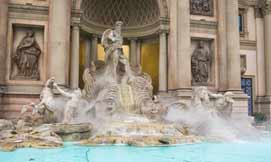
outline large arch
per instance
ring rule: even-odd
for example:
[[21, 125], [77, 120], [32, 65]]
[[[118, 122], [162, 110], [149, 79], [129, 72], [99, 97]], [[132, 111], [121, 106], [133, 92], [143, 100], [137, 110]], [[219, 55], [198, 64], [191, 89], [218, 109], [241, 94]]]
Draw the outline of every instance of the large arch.
[[[82, 13], [80, 17], [80, 28], [82, 32], [83, 41], [79, 43], [81, 51], [79, 55], [83, 58], [87, 55], [86, 49], [92, 49], [91, 54], [92, 60], [102, 60], [104, 53], [101, 52], [100, 47], [101, 47], [100, 40], [102, 33], [107, 29], [112, 27], [116, 21], [124, 21], [122, 32], [125, 42], [124, 46], [128, 48], [128, 54], [131, 65], [136, 66], [141, 65], [143, 71], [149, 73], [152, 78], [155, 92], [157, 92], [161, 83], [166, 84], [167, 74], [163, 74], [162, 80], [159, 71], [168, 71], [160, 69], [167, 69], [167, 59], [162, 56], [167, 56], [167, 34], [169, 31], [169, 13], [167, 0], [74, 0], [73, 8], [79, 11]], [[85, 44], [90, 44], [88, 40], [91, 40], [91, 48], [86, 48]], [[164, 58], [162, 62], [160, 61], [160, 55]], [[162, 86], [167, 88], [167, 85]], [[162, 42], [163, 46], [160, 46]], [[80, 73], [82, 73], [82, 69]]]
[[114, 21], [120, 20], [124, 21], [123, 34], [126, 37], [142, 37], [152, 35], [156, 33], [160, 30], [168, 29], [168, 7], [167, 0], [74, 0], [74, 8], [82, 11], [81, 21], [81, 29], [87, 32], [100, 35], [105, 29], [112, 26]]
[[[168, 18], [169, 15], [168, 4], [167, 0], [156, 0], [159, 6], [160, 16], [163, 17]], [[75, 9], [81, 9], [82, 3], [84, 0], [73, 0], [73, 4]]]

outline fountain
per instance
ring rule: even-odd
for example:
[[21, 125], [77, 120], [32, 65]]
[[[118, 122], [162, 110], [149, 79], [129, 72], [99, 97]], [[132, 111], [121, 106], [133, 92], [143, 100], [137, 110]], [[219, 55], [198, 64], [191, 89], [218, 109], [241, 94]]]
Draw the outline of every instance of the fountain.
[[[0, 133], [0, 147], [5, 150], [13, 150], [19, 147], [55, 147], [62, 146], [64, 140], [80, 141], [80, 143], [86, 145], [109, 144], [124, 144], [140, 146], [155, 146], [197, 142], [210, 137], [221, 140], [237, 139], [243, 131], [237, 131], [239, 127], [234, 127], [235, 123], [231, 118], [233, 99], [233, 94], [229, 92], [222, 94], [216, 94], [212, 93], [205, 87], [197, 87], [193, 88], [193, 96], [190, 104], [185, 104], [173, 97], [166, 99], [161, 98], [152, 94], [153, 87], [151, 77], [147, 74], [141, 71], [141, 67], [131, 67], [128, 60], [124, 57], [122, 46], [123, 41], [121, 33], [122, 22], [116, 22], [114, 29], [108, 29], [103, 33], [102, 42], [105, 51], [106, 57], [103, 63], [92, 62], [89, 68], [85, 69], [83, 76], [84, 85], [84, 89], [68, 90], [58, 85], [54, 78], [49, 79], [46, 83], [40, 97], [40, 103], [27, 105], [22, 108], [22, 116], [15, 124], [7, 121], [0, 121], [0, 127], [4, 128]], [[248, 122], [245, 122], [243, 129], [247, 128], [253, 129]], [[27, 113], [28, 106], [32, 108], [32, 115]]]

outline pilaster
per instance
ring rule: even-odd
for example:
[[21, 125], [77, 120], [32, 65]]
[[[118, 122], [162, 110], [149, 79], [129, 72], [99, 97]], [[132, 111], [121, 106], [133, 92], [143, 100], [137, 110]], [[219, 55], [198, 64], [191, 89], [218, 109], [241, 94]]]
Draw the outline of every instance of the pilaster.
[[228, 87], [228, 74], [227, 76], [228, 71], [227, 64], [228, 64], [227, 59], [227, 45], [226, 47], [227, 42], [226, 21], [226, 0], [219, 0], [218, 3], [218, 43], [219, 49], [218, 53], [219, 57], [219, 91], [226, 91]]
[[85, 68], [89, 68], [91, 63], [91, 40], [89, 38], [85, 38], [84, 40], [85, 50]]
[[6, 69], [6, 65], [7, 47], [7, 40], [8, 22], [8, 0], [0, 0], [0, 86], [5, 84]]
[[159, 35], [160, 39], [159, 57], [159, 92], [166, 92], [167, 90], [167, 35], [166, 31], [160, 31]]
[[171, 0], [170, 15], [170, 21], [171, 19], [170, 28], [170, 49], [168, 57], [169, 72], [168, 74], [169, 82], [168, 84], [169, 90], [182, 90], [191, 89], [191, 53], [190, 48], [191, 44], [190, 31], [190, 0]]
[[238, 1], [234, 0], [227, 0], [226, 3], [226, 10], [227, 26], [226, 24], [227, 30], [227, 35], [226, 33], [227, 39], [227, 51], [228, 55], [227, 59], [228, 63], [228, 89], [231, 90], [235, 91], [237, 90], [241, 90], [241, 85], [240, 56], [240, 42], [238, 24]]
[[233, 114], [236, 118], [240, 118], [248, 116], [248, 98], [246, 94], [242, 91], [241, 86], [241, 79], [240, 46], [240, 35], [238, 27], [238, 17], [239, 13], [238, 9], [238, 1], [236, 0], [226, 0], [226, 27], [227, 49], [227, 67], [228, 91], [235, 93], [234, 97]]
[[80, 40], [80, 30], [79, 26], [73, 26], [72, 29], [72, 45], [71, 50], [72, 48], [71, 57], [71, 65], [70, 82], [70, 87], [74, 89], [78, 88], [79, 84], [79, 56]]
[[128, 40], [130, 40], [130, 57], [129, 61], [130, 59], [130, 64], [132, 67], [136, 67], [137, 65], [137, 40], [136, 38], [132, 38]]
[[49, 77], [54, 77], [57, 83], [67, 86], [68, 85], [69, 75], [69, 66], [68, 66], [70, 50], [70, 39], [71, 17], [71, 8], [72, 0], [49, 0], [49, 38], [48, 42], [49, 62]]
[[93, 34], [91, 38], [92, 38], [91, 41], [91, 61], [96, 61], [98, 58], [97, 54], [98, 42], [98, 35]]

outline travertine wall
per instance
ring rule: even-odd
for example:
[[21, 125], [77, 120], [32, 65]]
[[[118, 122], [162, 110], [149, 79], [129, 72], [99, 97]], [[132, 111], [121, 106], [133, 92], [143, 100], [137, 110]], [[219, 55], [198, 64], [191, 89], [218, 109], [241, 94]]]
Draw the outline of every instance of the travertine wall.
[[[239, 5], [237, 0], [213, 0], [213, 15], [208, 16], [196, 15], [190, 14], [190, 0], [159, 0], [159, 3], [165, 3], [168, 8], [164, 8], [163, 16], [169, 14], [169, 24], [166, 21], [160, 21], [161, 24], [165, 23], [164, 28], [158, 29], [149, 29], [149, 31], [157, 31], [152, 36], [167, 44], [160, 44], [161, 50], [160, 56], [166, 55], [166, 61], [160, 61], [160, 68], [165, 67], [164, 73], [160, 73], [160, 80], [162, 80], [160, 87], [161, 91], [167, 91], [183, 99], [187, 102], [191, 96], [192, 79], [191, 72], [191, 55], [195, 47], [195, 40], [206, 40], [210, 43], [209, 47], [213, 55], [209, 87], [212, 91], [225, 91], [230, 90], [236, 93], [236, 111], [246, 113], [247, 109], [246, 96], [242, 93], [240, 85], [240, 55], [246, 55], [247, 67], [245, 77], [250, 77], [254, 78], [255, 96], [266, 96], [266, 82], [265, 63], [266, 50], [264, 50], [265, 38], [269, 36], [263, 32], [268, 30], [264, 28], [265, 23], [263, 18], [257, 17], [255, 10], [257, 7], [255, 2], [249, 1], [239, 0]], [[4, 75], [5, 79], [0, 85], [4, 83], [6, 91], [2, 99], [0, 111], [17, 111], [20, 104], [24, 104], [30, 101], [30, 99], [37, 98], [46, 79], [53, 76], [64, 86], [71, 86], [76, 87], [78, 80], [76, 71], [71, 71], [71, 64], [73, 69], [79, 65], [75, 62], [71, 62], [71, 58], [79, 59], [75, 53], [79, 53], [79, 36], [85, 26], [80, 26], [80, 3], [77, 3], [77, 11], [71, 11], [72, 0], [9, 0], [8, 23], [6, 25], [8, 38], [7, 43], [6, 62], [0, 62], [6, 65], [0, 69], [0, 76]], [[21, 80], [14, 80], [10, 79], [11, 67], [11, 57], [15, 48], [25, 31], [32, 28], [37, 31], [36, 38], [42, 49], [42, 56], [39, 61], [40, 63], [41, 79], [37, 81]], [[246, 30], [244, 35], [239, 35], [238, 28], [238, 7], [244, 10], [246, 18]], [[98, 37], [94, 34], [100, 33], [100, 29], [93, 33], [96, 41], [89, 42], [89, 45], [93, 44], [97, 46]], [[139, 33], [134, 32], [126, 34], [132, 37]], [[133, 53], [140, 50], [134, 48]], [[6, 15], [2, 9], [1, 15]], [[27, 97], [20, 96], [22, 93]], [[93, 32], [95, 29], [87, 30]], [[265, 20], [269, 20], [267, 15]], [[13, 29], [13, 25], [18, 27]], [[166, 29], [168, 25], [171, 29]], [[0, 32], [4, 29], [0, 27]], [[141, 31], [140, 33], [146, 33], [145, 31]], [[141, 57], [133, 57], [136, 59]], [[7, 69], [2, 73], [3, 69]], [[1, 36], [5, 34], [0, 33]]]

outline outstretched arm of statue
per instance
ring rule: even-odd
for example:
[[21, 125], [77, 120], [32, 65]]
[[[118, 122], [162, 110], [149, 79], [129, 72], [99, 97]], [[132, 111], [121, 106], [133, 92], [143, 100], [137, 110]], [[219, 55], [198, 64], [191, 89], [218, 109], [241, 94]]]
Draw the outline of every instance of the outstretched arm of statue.
[[58, 83], [54, 83], [54, 87], [59, 91], [61, 95], [66, 96], [64, 97], [72, 98], [72, 95], [70, 93], [66, 92], [60, 88], [57, 84]]
[[209, 96], [217, 99], [218, 98], [222, 98], [224, 96], [221, 94], [217, 94], [209, 92], [208, 93]]

